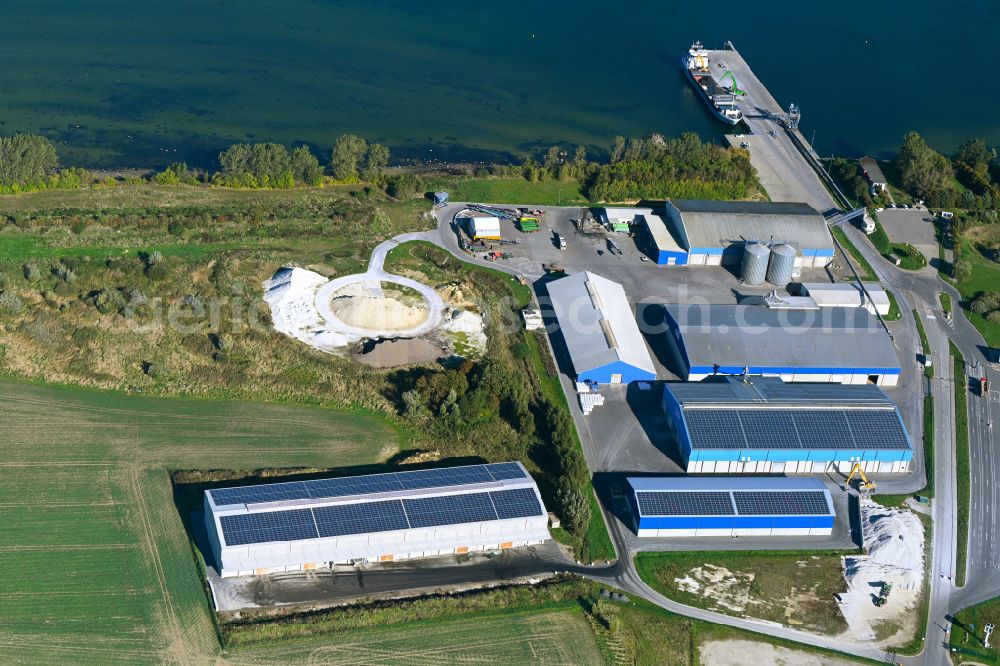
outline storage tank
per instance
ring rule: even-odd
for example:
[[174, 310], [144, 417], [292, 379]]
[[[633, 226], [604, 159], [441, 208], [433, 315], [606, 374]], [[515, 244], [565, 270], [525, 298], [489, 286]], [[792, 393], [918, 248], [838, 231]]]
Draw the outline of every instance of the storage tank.
[[788, 244], [780, 244], [772, 247], [770, 259], [766, 275], [767, 282], [777, 286], [783, 286], [791, 282], [795, 265], [796, 250]]
[[740, 279], [744, 284], [751, 285], [759, 285], [764, 283], [768, 265], [770, 252], [766, 246], [760, 243], [748, 243], [745, 247], [743, 252], [741, 264]]

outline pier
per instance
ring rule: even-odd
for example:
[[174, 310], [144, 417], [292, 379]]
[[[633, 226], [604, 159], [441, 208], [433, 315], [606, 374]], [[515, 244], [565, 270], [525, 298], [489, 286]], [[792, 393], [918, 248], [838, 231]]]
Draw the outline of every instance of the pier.
[[818, 158], [798, 130], [787, 127], [788, 109], [782, 107], [753, 72], [742, 56], [728, 41], [725, 49], [708, 51], [713, 77], [719, 80], [727, 71], [732, 73], [737, 85], [745, 94], [738, 97], [740, 108], [744, 116], [743, 122], [749, 130], [749, 134], [726, 136], [731, 145], [739, 147], [745, 144], [762, 185], [773, 201], [806, 202], [824, 214], [843, 205], [835, 199], [817, 173]]

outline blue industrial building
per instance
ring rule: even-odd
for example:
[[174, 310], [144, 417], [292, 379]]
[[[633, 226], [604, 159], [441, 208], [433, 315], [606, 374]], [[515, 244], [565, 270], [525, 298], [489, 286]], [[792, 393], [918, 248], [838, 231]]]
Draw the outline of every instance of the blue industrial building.
[[572, 363], [577, 381], [598, 384], [625, 384], [635, 381], [656, 379], [656, 370], [625, 293], [621, 285], [589, 272], [585, 272], [557, 280], [547, 285], [548, 294]]
[[846, 384], [875, 384], [881, 386], [894, 386], [898, 383], [901, 367], [891, 340], [877, 319], [863, 308], [774, 309], [760, 305], [674, 305], [666, 305], [667, 346], [671, 349], [682, 378], [695, 382], [713, 375], [759, 375], [776, 376], [788, 382], [824, 382]]
[[664, 385], [663, 407], [678, 445], [683, 464], [689, 473], [825, 473], [831, 471], [849, 473], [857, 462], [866, 473], [906, 473], [912, 459], [913, 446], [896, 407], [878, 387], [871, 385], [787, 384], [776, 378], [728, 378], [691, 383], [668, 383]]
[[818, 480], [810, 478], [755, 477], [723, 478], [663, 477], [629, 477], [628, 481], [632, 490], [629, 496], [633, 518], [633, 526], [638, 537], [715, 537], [799, 535], [804, 536], [827, 536], [831, 534], [835, 521], [835, 512], [829, 490]]

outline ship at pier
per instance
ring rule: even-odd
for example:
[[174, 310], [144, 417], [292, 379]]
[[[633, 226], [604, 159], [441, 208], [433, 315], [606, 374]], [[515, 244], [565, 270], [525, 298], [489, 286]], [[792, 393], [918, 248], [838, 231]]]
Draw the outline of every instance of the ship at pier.
[[[738, 97], [744, 93], [737, 88], [735, 80], [730, 72], [726, 72], [719, 81], [712, 74], [709, 53], [703, 46], [700, 41], [696, 41], [691, 46], [686, 56], [682, 58], [682, 62], [689, 79], [696, 90], [716, 117], [723, 122], [732, 125], [736, 125], [744, 118], [738, 104]], [[728, 75], [732, 81], [731, 87], [726, 87], [721, 84]]]

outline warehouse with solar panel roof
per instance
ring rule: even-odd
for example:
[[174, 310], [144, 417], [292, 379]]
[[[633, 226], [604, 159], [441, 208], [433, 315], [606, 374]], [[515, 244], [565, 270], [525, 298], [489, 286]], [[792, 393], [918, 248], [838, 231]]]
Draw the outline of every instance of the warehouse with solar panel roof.
[[205, 523], [216, 566], [221, 577], [242, 576], [323, 568], [338, 563], [386, 562], [395, 560], [504, 549], [541, 543], [549, 539], [546, 512], [536, 485], [520, 462], [490, 464], [205, 490]]
[[629, 477], [628, 482], [632, 491], [629, 496], [634, 528], [638, 537], [728, 537], [751, 536], [831, 536], [835, 521], [835, 511], [829, 490], [815, 478], [761, 478], [747, 477], [711, 478], [671, 477]]
[[907, 473], [912, 459], [913, 446], [897, 408], [881, 389], [873, 385], [786, 384], [776, 377], [727, 377], [698, 383], [667, 383], [664, 388], [663, 405], [684, 466], [689, 473], [823, 473], [834, 471], [849, 473], [857, 462], [866, 473]]

